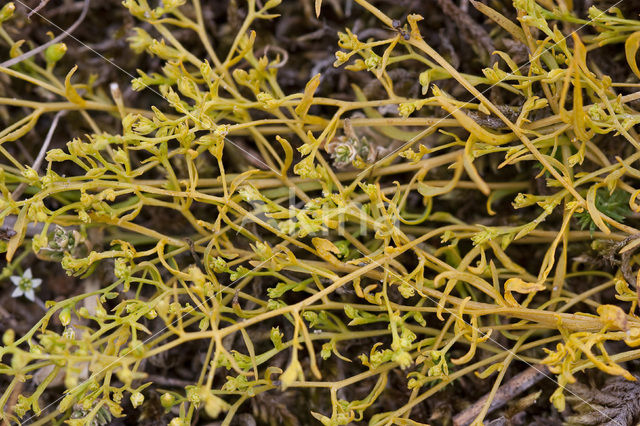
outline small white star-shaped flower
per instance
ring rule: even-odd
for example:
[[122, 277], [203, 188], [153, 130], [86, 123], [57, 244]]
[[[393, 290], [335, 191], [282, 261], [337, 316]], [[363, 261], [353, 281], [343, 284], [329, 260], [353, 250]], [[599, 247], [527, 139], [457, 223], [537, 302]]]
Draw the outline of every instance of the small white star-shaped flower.
[[24, 272], [22, 276], [11, 276], [10, 279], [11, 281], [16, 287], [12, 294], [12, 297], [16, 298], [24, 295], [28, 300], [35, 301], [35, 294], [34, 290], [41, 285], [43, 279], [37, 278], [33, 278], [32, 273], [30, 268], [27, 268]]

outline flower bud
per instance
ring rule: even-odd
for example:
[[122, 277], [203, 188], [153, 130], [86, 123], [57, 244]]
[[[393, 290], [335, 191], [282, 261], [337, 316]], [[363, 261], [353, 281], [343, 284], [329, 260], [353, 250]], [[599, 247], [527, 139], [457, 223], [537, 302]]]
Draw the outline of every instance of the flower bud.
[[140, 53], [144, 52], [151, 43], [152, 43], [153, 39], [147, 32], [140, 28], [133, 28], [136, 33], [135, 35], [128, 38], [127, 40], [129, 43], [131, 49], [136, 53]]
[[120, 164], [124, 165], [128, 164], [129, 157], [125, 151], [121, 149], [116, 149], [114, 155], [114, 161], [115, 161]]
[[144, 401], [144, 395], [139, 392], [135, 392], [131, 395], [130, 399], [133, 406], [135, 408], [139, 407]]
[[60, 413], [64, 413], [66, 411], [71, 407], [75, 400], [75, 395], [73, 394], [69, 394], [64, 397], [60, 403], [57, 408]]
[[46, 235], [43, 235], [39, 234], [35, 236], [34, 235], [32, 242], [32, 249], [34, 253], [38, 253], [41, 249], [48, 246], [48, 239]]
[[31, 184], [39, 181], [39, 176], [36, 170], [35, 170], [31, 167], [27, 167], [22, 172], [23, 176], [27, 178]]
[[49, 46], [45, 51], [45, 59], [48, 66], [52, 66], [60, 60], [65, 54], [67, 50], [67, 47], [65, 43], [59, 43]]
[[57, 161], [63, 161], [67, 160], [70, 156], [64, 152], [64, 151], [59, 148], [57, 148], [47, 151], [47, 154], [45, 158], [50, 162]]
[[100, 304], [98, 304], [95, 309], [95, 316], [100, 319], [102, 319], [106, 317], [107, 313], [104, 307]]
[[129, 368], [127, 367], [122, 367], [121, 369], [116, 372], [116, 375], [120, 381], [122, 381], [126, 386], [130, 385], [133, 380], [133, 374]]
[[187, 0], [164, 0], [163, 2], [163, 6], [165, 10], [165, 11], [169, 11], [181, 6], [185, 4]]
[[9, 2], [4, 6], [0, 10], [0, 23], [1, 23], [9, 19], [13, 16], [15, 10], [15, 6], [13, 2]]
[[10, 328], [5, 331], [5, 332], [2, 337], [2, 343], [6, 346], [8, 346], [14, 343], [15, 337], [15, 331]]
[[70, 390], [75, 388], [78, 384], [78, 376], [70, 372], [67, 372], [64, 382], [66, 388]]
[[70, 310], [68, 307], [63, 309], [62, 310], [59, 315], [59, 318], [62, 325], [66, 327], [70, 323], [71, 315]]
[[268, 0], [265, 5], [264, 8], [267, 9], [273, 8], [281, 4], [282, 0]]
[[167, 392], [161, 396], [160, 401], [162, 406], [166, 409], [168, 409], [172, 407], [175, 402], [175, 397], [171, 394]]

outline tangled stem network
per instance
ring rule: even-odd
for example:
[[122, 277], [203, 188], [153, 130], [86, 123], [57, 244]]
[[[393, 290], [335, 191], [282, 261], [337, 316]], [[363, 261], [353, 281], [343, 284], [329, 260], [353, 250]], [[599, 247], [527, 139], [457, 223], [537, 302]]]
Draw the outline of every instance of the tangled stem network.
[[[472, 418], [481, 425], [506, 375], [524, 365], [546, 365], [555, 383], [550, 399], [559, 412], [565, 410], [565, 386], [587, 371], [635, 380], [627, 365], [640, 357], [637, 279], [639, 147], [638, 125], [640, 21], [625, 18], [620, 10], [590, 8], [583, 18], [566, 0], [514, 0], [512, 18], [480, 2], [472, 2], [492, 30], [488, 40], [508, 39], [528, 54], [522, 59], [497, 48], [480, 74], [464, 73], [429, 44], [428, 28], [417, 13], [396, 20], [367, 0], [354, 1], [380, 31], [362, 41], [355, 30], [340, 32], [334, 67], [341, 73], [362, 75], [378, 85], [374, 96], [355, 83], [347, 96], [322, 96], [322, 75], [312, 76], [301, 92], [286, 94], [278, 77], [289, 65], [268, 55], [253, 29], [279, 18], [280, 0], [247, 1], [244, 17], [228, 47], [211, 42], [200, 0], [166, 0], [153, 9], [145, 0], [124, 0], [124, 7], [141, 23], [128, 40], [134, 52], [160, 58], [160, 70], [139, 71], [131, 89], [161, 94], [150, 110], [127, 105], [116, 85], [110, 95], [73, 75], [82, 65], [62, 70], [67, 47], [57, 43], [0, 71], [6, 79], [32, 88], [37, 97], [0, 97], [0, 106], [20, 112], [0, 132], [0, 220], [7, 265], [0, 278], [16, 278], [27, 255], [60, 264], [67, 273], [86, 282], [98, 271], [106, 278], [98, 288], [48, 303], [41, 320], [21, 336], [7, 329], [0, 350], [0, 376], [6, 385], [0, 396], [0, 413], [9, 421], [29, 420], [32, 424], [101, 424], [143, 405], [155, 391], [174, 425], [190, 424], [200, 415], [230, 423], [249, 403], [271, 393], [303, 395], [316, 401], [305, 415], [329, 426], [368, 420], [370, 425], [417, 425], [429, 420], [416, 408], [453, 386], [480, 377], [490, 392]], [[15, 146], [44, 119], [64, 111], [78, 115], [92, 131], [61, 148], [46, 149], [44, 167], [26, 165]], [[199, 372], [189, 383], [159, 382], [153, 372], [181, 350], [193, 352]], [[7, 29], [19, 19], [11, 2], [0, 10], [0, 35], [15, 58], [24, 52]], [[601, 49], [620, 48], [616, 80], [603, 72]], [[206, 56], [198, 57], [176, 35], [188, 30]], [[180, 227], [162, 225], [147, 218], [155, 211], [166, 212]], [[413, 72], [409, 94], [394, 77], [400, 69]], [[115, 114], [122, 128], [103, 128], [96, 116]], [[65, 387], [62, 399], [51, 399], [49, 390]]]

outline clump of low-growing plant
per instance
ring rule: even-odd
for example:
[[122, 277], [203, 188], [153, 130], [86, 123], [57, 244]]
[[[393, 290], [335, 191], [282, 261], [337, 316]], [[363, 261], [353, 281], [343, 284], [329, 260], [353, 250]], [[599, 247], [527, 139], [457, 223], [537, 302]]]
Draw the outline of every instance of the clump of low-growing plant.
[[[340, 32], [334, 66], [344, 73], [365, 73], [379, 86], [374, 98], [355, 83], [347, 98], [320, 97], [321, 74], [313, 75], [301, 92], [285, 93], [279, 79], [283, 58], [256, 47], [260, 37], [252, 28], [278, 18], [281, 1], [246, 1], [245, 15], [231, 44], [224, 51], [209, 36], [199, 0], [166, 0], [155, 7], [145, 0], [127, 0], [122, 3], [140, 23], [128, 39], [132, 50], [161, 60], [160, 70], [139, 70], [131, 89], [161, 94], [149, 110], [125, 104], [120, 89], [100, 90], [58, 64], [68, 48], [58, 43], [29, 58], [25, 44], [11, 38], [5, 29], [16, 21], [12, 2], [2, 7], [0, 35], [18, 63], [0, 67], [2, 75], [35, 88], [36, 98], [0, 98], [0, 104], [20, 111], [0, 133], [0, 220], [3, 224], [4, 286], [21, 285], [22, 295], [33, 296], [35, 279], [24, 260], [29, 253], [60, 265], [69, 275], [88, 280], [102, 267], [99, 287], [47, 305], [42, 319], [23, 335], [5, 329], [0, 350], [0, 373], [7, 384], [0, 396], [0, 410], [5, 420], [35, 423], [103, 424], [124, 415], [123, 406], [143, 407], [155, 393], [172, 426], [193, 423], [197, 416], [221, 420], [225, 426], [263, 395], [287, 390], [315, 396], [305, 409], [320, 424], [418, 425], [429, 421], [415, 408], [474, 374], [488, 383], [489, 396], [473, 416], [475, 425], [485, 420], [497, 391], [515, 365], [547, 366], [557, 383], [550, 400], [559, 411], [565, 410], [566, 385], [588, 370], [635, 380], [624, 364], [640, 358], [640, 331], [636, 263], [640, 138], [637, 133], [640, 23], [617, 10], [591, 7], [583, 17], [567, 1], [514, 0], [511, 18], [484, 3], [471, 2], [487, 18], [488, 40], [506, 39], [527, 54], [519, 60], [505, 50], [477, 51], [491, 60], [477, 75], [462, 72], [429, 44], [422, 15], [391, 16], [368, 0], [355, 0], [353, 7], [378, 19], [375, 37], [362, 38], [351, 28]], [[44, 118], [65, 111], [79, 114], [94, 131], [59, 148], [44, 149], [42, 164], [28, 163], [11, 149]], [[200, 371], [190, 382], [158, 381], [149, 373], [183, 348], [189, 348]], [[623, 54], [613, 59], [625, 70], [623, 80], [613, 80], [593, 58], [601, 49], [621, 45]], [[620, 243], [610, 268], [584, 262], [584, 249], [596, 258], [608, 239]], [[400, 90], [395, 70], [415, 70], [414, 95]], [[195, 56], [174, 34], [189, 30], [207, 56]], [[107, 113], [118, 117], [122, 130], [101, 128], [94, 116]], [[181, 226], [160, 225], [144, 218], [159, 210]], [[327, 6], [316, 0], [316, 14]]]

